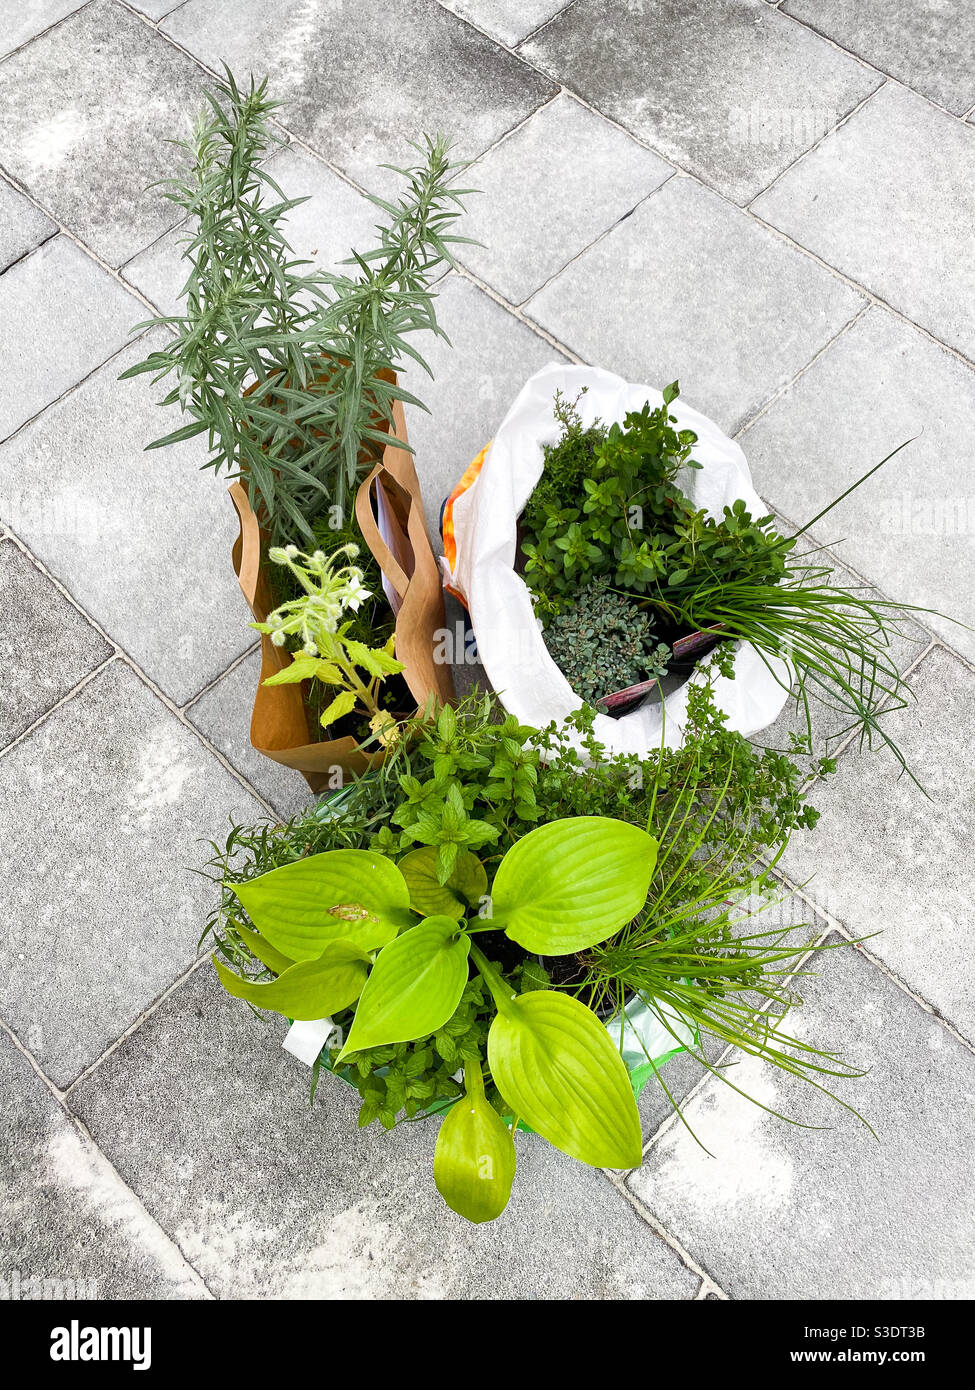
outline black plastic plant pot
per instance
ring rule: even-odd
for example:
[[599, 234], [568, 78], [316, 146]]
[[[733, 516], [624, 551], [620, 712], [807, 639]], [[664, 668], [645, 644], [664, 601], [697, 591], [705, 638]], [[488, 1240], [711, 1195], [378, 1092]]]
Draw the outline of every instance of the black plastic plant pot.
[[[716, 627], [687, 635], [676, 640], [672, 649], [672, 657], [667, 667], [668, 673], [681, 676], [689, 674], [700, 659], [711, 652], [723, 638]], [[641, 705], [655, 690], [660, 685], [656, 677], [601, 697], [595, 703], [596, 709], [613, 717], [619, 717]]]

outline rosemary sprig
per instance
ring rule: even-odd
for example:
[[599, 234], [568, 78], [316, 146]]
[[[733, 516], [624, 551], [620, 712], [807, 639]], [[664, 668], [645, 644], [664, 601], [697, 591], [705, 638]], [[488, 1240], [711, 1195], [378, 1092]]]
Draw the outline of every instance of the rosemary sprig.
[[138, 325], [136, 331], [163, 324], [175, 333], [172, 341], [123, 373], [122, 379], [151, 371], [157, 381], [174, 374], [177, 383], [160, 404], [178, 404], [191, 421], [147, 445], [150, 450], [206, 433], [211, 456], [206, 465], [245, 479], [251, 502], [276, 543], [314, 539], [311, 522], [328, 505], [346, 509], [358, 477], [381, 453], [393, 433], [393, 402], [423, 403], [390, 379], [405, 358], [431, 370], [407, 337], [424, 329], [446, 338], [436, 319], [431, 278], [452, 260], [451, 244], [468, 240], [450, 232], [468, 191], [451, 186], [457, 169], [445, 138], [425, 136], [415, 147], [422, 159], [413, 169], [395, 170], [407, 180], [406, 192], [395, 203], [371, 197], [386, 216], [376, 248], [351, 255], [349, 273], [331, 274], [296, 258], [280, 227], [287, 213], [305, 199], [288, 199], [262, 164], [271, 149], [283, 143], [269, 122], [280, 103], [268, 98], [266, 79], [243, 90], [226, 68], [226, 81], [211, 94], [190, 140], [181, 143], [192, 163], [186, 176], [162, 181], [166, 196], [190, 215], [194, 228], [184, 253], [190, 264], [183, 316], [159, 316]]

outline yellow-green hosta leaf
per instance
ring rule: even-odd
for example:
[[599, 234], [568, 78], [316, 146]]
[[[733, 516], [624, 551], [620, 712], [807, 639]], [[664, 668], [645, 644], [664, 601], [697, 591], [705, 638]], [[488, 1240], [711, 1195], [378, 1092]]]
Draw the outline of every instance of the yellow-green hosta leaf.
[[397, 864], [409, 887], [412, 907], [424, 915], [445, 915], [459, 921], [470, 907], [475, 907], [487, 891], [487, 875], [479, 860], [471, 851], [461, 850], [458, 854], [453, 868], [445, 884], [441, 885], [437, 878], [438, 849], [434, 846], [425, 846], [409, 853]]
[[256, 983], [243, 979], [220, 962], [216, 956], [212, 958], [221, 982], [228, 993], [262, 1008], [273, 1010], [295, 1020], [313, 1020], [328, 1016], [348, 1006], [358, 998], [367, 980], [369, 956], [351, 942], [341, 940], [330, 944], [318, 960], [301, 962], [290, 967], [275, 980], [267, 983]]
[[364, 950], [376, 950], [394, 938], [398, 930], [415, 920], [409, 909], [409, 889], [397, 866], [383, 855], [363, 850], [334, 850], [304, 858], [243, 883], [229, 884], [261, 935], [286, 956], [296, 961], [317, 959], [331, 940], [348, 939]]
[[488, 1061], [495, 1084], [514, 1113], [557, 1148], [583, 1162], [599, 1167], [630, 1168], [640, 1165], [642, 1154], [641, 1124], [628, 1072], [606, 1029], [593, 1012], [573, 997], [551, 990], [533, 991], [511, 998], [494, 1019], [488, 1035]]
[[233, 921], [234, 928], [255, 958], [279, 976], [296, 962], [278, 951], [258, 934], [239, 921]]
[[527, 950], [542, 955], [571, 954], [604, 940], [634, 919], [645, 905], [658, 845], [643, 829], [612, 818], [583, 816], [556, 820], [530, 831], [509, 849], [499, 866], [492, 889], [492, 915], [509, 937]]
[[339, 1058], [364, 1049], [424, 1037], [440, 1029], [455, 1012], [468, 979], [469, 938], [459, 929], [457, 921], [443, 915], [427, 918], [392, 941], [379, 953], [364, 989], [345, 1046]]
[[437, 1138], [433, 1167], [435, 1184], [443, 1199], [452, 1210], [475, 1224], [492, 1220], [503, 1212], [509, 1200], [516, 1167], [515, 1145], [508, 1127], [483, 1095], [468, 1095], [461, 1098], [445, 1116]]

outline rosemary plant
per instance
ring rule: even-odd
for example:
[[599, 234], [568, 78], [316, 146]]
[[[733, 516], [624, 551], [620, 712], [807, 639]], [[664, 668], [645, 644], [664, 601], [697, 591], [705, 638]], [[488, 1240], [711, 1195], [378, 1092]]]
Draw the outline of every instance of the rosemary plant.
[[262, 162], [282, 140], [272, 129], [271, 115], [281, 104], [268, 98], [266, 80], [242, 89], [228, 69], [186, 143], [192, 168], [184, 177], [162, 181], [166, 196], [190, 216], [195, 228], [184, 253], [190, 263], [183, 317], [154, 317], [136, 330], [163, 324], [175, 333], [171, 342], [122, 374], [124, 378], [151, 371], [158, 381], [173, 374], [176, 383], [161, 404], [178, 403], [190, 422], [152, 442], [151, 450], [206, 432], [211, 455], [207, 465], [245, 479], [251, 503], [275, 543], [314, 539], [311, 522], [328, 505], [346, 509], [360, 471], [372, 465], [392, 436], [394, 401], [423, 404], [391, 379], [405, 357], [431, 371], [407, 337], [424, 330], [446, 338], [437, 321], [430, 278], [452, 259], [451, 244], [468, 240], [450, 233], [468, 191], [451, 186], [456, 169], [445, 138], [426, 136], [414, 147], [422, 158], [414, 168], [394, 170], [406, 179], [406, 193], [395, 202], [371, 198], [387, 217], [375, 248], [351, 256], [349, 273], [332, 274], [296, 259], [282, 231], [282, 221], [303, 199], [287, 199]]

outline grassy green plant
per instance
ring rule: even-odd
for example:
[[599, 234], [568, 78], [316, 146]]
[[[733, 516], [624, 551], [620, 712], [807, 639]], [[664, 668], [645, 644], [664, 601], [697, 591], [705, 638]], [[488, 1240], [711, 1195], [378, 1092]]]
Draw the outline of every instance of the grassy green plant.
[[123, 374], [126, 378], [145, 372], [176, 380], [163, 405], [178, 404], [191, 421], [150, 444], [154, 448], [205, 433], [212, 454], [208, 465], [245, 479], [252, 505], [276, 542], [313, 541], [312, 520], [328, 505], [346, 512], [360, 471], [379, 457], [392, 432], [395, 400], [422, 403], [391, 379], [395, 368], [407, 359], [430, 371], [409, 338], [423, 331], [445, 336], [437, 323], [431, 283], [461, 238], [451, 232], [465, 193], [451, 184], [458, 168], [443, 137], [424, 137], [417, 166], [400, 171], [407, 192], [396, 202], [371, 199], [386, 216], [376, 247], [353, 255], [349, 274], [313, 270], [294, 256], [282, 229], [282, 220], [302, 199], [287, 199], [262, 163], [280, 141], [270, 121], [279, 104], [268, 97], [266, 81], [241, 88], [228, 69], [186, 145], [191, 167], [187, 175], [165, 181], [164, 192], [193, 223], [185, 254], [189, 261], [184, 316], [156, 318], [138, 328], [162, 324], [173, 331], [172, 341]]

